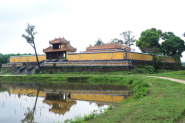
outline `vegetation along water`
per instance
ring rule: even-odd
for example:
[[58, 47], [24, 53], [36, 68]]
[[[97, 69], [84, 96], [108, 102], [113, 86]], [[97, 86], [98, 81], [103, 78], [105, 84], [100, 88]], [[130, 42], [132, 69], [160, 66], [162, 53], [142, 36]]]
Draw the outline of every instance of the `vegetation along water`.
[[[185, 122], [184, 111], [185, 111], [184, 102], [185, 100], [184, 95], [185, 95], [184, 91], [185, 86], [184, 84], [168, 80], [148, 77], [150, 74], [132, 74], [129, 72], [113, 72], [111, 73], [74, 73], [52, 74], [38, 74], [27, 76], [0, 76], [1, 83], [0, 87], [1, 105], [2, 103], [1, 111], [5, 112], [10, 111], [15, 116], [17, 115], [23, 117], [19, 121], [33, 120], [36, 122], [40, 122], [39, 117], [46, 115], [42, 112], [50, 112], [49, 116], [54, 117], [51, 121], [50, 122], [99, 122], [148, 122]], [[108, 96], [108, 91], [111, 92], [118, 91], [117, 94], [123, 91], [131, 93], [131, 98], [128, 96], [118, 103], [113, 101], [105, 102], [100, 103], [101, 98], [96, 97], [99, 101], [88, 100], [88, 96], [92, 96], [101, 95], [105, 100]], [[184, 80], [185, 70], [179, 71], [166, 71], [162, 73], [151, 75], [169, 77]], [[68, 98], [69, 94], [68, 90], [75, 93], [71, 94], [71, 99]], [[61, 115], [56, 117], [51, 112], [56, 112]], [[75, 113], [71, 113], [71, 111], [79, 110], [81, 112]], [[9, 107], [9, 102], [5, 101], [10, 100], [13, 104]], [[65, 108], [66, 118], [62, 113]], [[91, 91], [88, 95], [84, 96], [83, 93], [86, 94]], [[27, 91], [23, 93], [24, 88]], [[118, 97], [122, 95], [114, 95]], [[78, 99], [74, 97], [78, 97]], [[36, 113], [36, 115], [32, 114]]]

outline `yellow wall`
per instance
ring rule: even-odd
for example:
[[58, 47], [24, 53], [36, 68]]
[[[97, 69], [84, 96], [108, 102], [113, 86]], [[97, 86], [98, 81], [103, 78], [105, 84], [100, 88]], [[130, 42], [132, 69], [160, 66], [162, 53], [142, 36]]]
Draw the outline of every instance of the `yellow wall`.
[[[127, 59], [137, 60], [141, 60], [150, 61], [152, 60], [152, 56], [148, 54], [141, 54], [137, 53], [127, 52]], [[167, 56], [164, 62], [174, 62], [174, 60], [172, 58], [168, 57]]]
[[150, 55], [145, 54], [141, 54], [137, 53], [127, 52], [127, 59], [140, 60], [144, 60], [148, 61], [152, 60], [152, 56]]
[[[68, 61], [84, 60], [104, 60], [119, 59], [124, 59], [125, 55], [125, 52], [113, 52], [111, 53], [91, 53], [81, 54], [75, 53], [77, 54], [68, 54], [67, 52], [67, 57]], [[152, 60], [152, 56], [148, 54], [135, 53], [131, 52], [127, 52], [127, 59], [135, 60], [139, 60], [150, 61]], [[173, 62], [175, 61], [171, 58], [167, 58], [169, 59], [163, 62]]]
[[[81, 53], [71, 54], [67, 54], [70, 53], [74, 53], [72, 52], [68, 52], [66, 53], [67, 57], [66, 59], [69, 61], [86, 60], [103, 60], [120, 59], [124, 59], [125, 55], [125, 52], [113, 52], [97, 53], [87, 53], [79, 54]], [[129, 52], [127, 52], [127, 59], [137, 60], [141, 60], [150, 61], [152, 60], [152, 56], [151, 56], [148, 54], [144, 54]], [[28, 62], [36, 62], [37, 60], [36, 61], [36, 56], [23, 56], [23, 58], [22, 56], [20, 60], [20, 57], [10, 57], [10, 63], [13, 62], [27, 62], [28, 59]], [[46, 55], [38, 55], [38, 57], [39, 61], [46, 60]], [[174, 62], [174, 60], [170, 58], [163, 62]]]
[[67, 57], [68, 61], [79, 60], [103, 60], [118, 59], [123, 59], [124, 56], [122, 55], [124, 55], [123, 52], [114, 52], [110, 53], [95, 53], [81, 54], [75, 54], [69, 55], [67, 52]]
[[[28, 62], [26, 61], [31, 62], [37, 62], [36, 56], [34, 55], [32, 56], [24, 56], [20, 58], [21, 57], [10, 57], [10, 63], [13, 62]], [[38, 55], [38, 59], [39, 61], [46, 60], [46, 55]]]

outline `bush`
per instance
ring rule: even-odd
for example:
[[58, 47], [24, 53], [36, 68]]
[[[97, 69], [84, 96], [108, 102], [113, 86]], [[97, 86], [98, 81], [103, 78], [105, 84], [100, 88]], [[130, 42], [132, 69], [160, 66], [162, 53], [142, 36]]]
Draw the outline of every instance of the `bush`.
[[155, 68], [153, 66], [147, 65], [146, 64], [145, 69], [149, 71], [150, 74], [154, 74], [155, 72]]
[[132, 85], [134, 88], [133, 89], [134, 93], [133, 97], [134, 99], [138, 99], [142, 97], [146, 96], [147, 92], [149, 86], [148, 83], [145, 82], [140, 80], [134, 80], [132, 84]]
[[140, 73], [145, 74], [149, 72], [144, 68], [136, 68], [136, 69], [132, 71], [135, 73]]

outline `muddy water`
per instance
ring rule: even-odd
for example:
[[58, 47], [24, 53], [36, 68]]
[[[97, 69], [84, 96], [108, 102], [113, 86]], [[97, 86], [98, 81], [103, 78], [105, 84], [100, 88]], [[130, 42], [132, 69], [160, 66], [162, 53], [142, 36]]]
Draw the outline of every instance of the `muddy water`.
[[45, 84], [39, 83], [41, 84], [31, 83], [5, 83], [1, 82], [0, 85], [0, 123], [16, 123], [25, 122], [25, 123], [29, 122], [48, 123], [59, 122], [57, 121], [63, 122], [65, 119], [72, 118], [75, 116], [87, 114], [95, 109], [96, 110], [100, 108], [107, 108], [109, 104], [117, 105], [121, 101], [125, 100], [129, 94], [128, 88], [124, 86], [108, 85], [102, 84], [104, 85], [82, 84], [72, 84], [74, 83], [66, 84]]

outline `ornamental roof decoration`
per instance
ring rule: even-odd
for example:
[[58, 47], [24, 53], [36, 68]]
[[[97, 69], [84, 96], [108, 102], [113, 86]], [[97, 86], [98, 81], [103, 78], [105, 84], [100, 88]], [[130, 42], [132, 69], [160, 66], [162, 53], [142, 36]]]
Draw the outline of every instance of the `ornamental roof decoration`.
[[76, 48], [74, 48], [69, 44], [67, 45], [66, 45], [61, 48], [57, 49], [53, 49], [53, 47], [51, 46], [47, 47], [49, 48], [43, 49], [43, 52], [52, 52], [63, 51], [67, 51], [76, 52]]
[[91, 46], [91, 45], [85, 49], [87, 50], [85, 51], [83, 52], [98, 52], [111, 51], [124, 50], [125, 48], [127, 48], [125, 49], [130, 51], [131, 49], [129, 47], [125, 46], [120, 42], [117, 42], [113, 43], [105, 43], [107, 44], [103, 43], [101, 45], [95, 46]]
[[60, 38], [56, 38], [51, 41], [49, 41], [49, 44], [70, 44], [70, 41], [67, 41], [64, 37], [62, 38], [58, 37]]
[[60, 45], [61, 44], [65, 44], [60, 48], [53, 48], [53, 46], [50, 46], [45, 49], [43, 49], [43, 52], [54, 52], [63, 51], [67, 51], [76, 52], [76, 48], [75, 48], [70, 45], [70, 41], [67, 41], [64, 37], [62, 38], [55, 38], [54, 40], [50, 41], [49, 40], [49, 44], [53, 44], [52, 45], [56, 44]]

